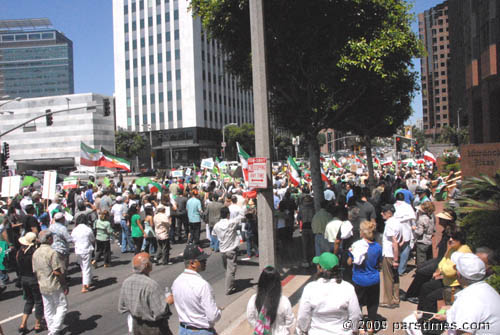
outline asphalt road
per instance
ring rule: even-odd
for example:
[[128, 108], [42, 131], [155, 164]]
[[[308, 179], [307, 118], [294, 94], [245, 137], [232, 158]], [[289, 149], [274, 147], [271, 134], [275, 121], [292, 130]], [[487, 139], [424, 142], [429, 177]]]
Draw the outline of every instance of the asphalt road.
[[[73, 253], [71, 256], [69, 272], [71, 277], [70, 290], [68, 297], [69, 308], [65, 320], [64, 334], [93, 334], [120, 335], [127, 334], [126, 318], [117, 311], [117, 306], [122, 282], [132, 273], [131, 260], [134, 254], [130, 253], [122, 254], [118, 246], [113, 243], [112, 248], [112, 267], [106, 268], [101, 266], [94, 271], [94, 276], [98, 276], [97, 289], [84, 294], [81, 293], [81, 273]], [[236, 277], [237, 292], [228, 297], [224, 293], [224, 272], [220, 254], [215, 253], [208, 259], [206, 271], [201, 274], [213, 287], [218, 307], [224, 307], [241, 295], [248, 288], [256, 284], [258, 276], [258, 259], [253, 257], [251, 261], [239, 261]], [[0, 323], [6, 335], [17, 334], [17, 329], [20, 323], [24, 302], [21, 290], [15, 288], [14, 284], [9, 284], [7, 290], [0, 297]], [[184, 269], [183, 259], [178, 255], [184, 250], [184, 244], [174, 244], [171, 253], [174, 265], [154, 266], [151, 276], [163, 287], [171, 285], [175, 279]], [[175, 335], [178, 331], [178, 319], [175, 308], [171, 308], [173, 314], [168, 322]], [[34, 329], [34, 318], [32, 314], [28, 322], [28, 329]], [[15, 273], [10, 273], [10, 279], [15, 279]], [[41, 334], [47, 334], [46, 330]], [[222, 313], [231, 312], [226, 310]], [[202, 237], [206, 236], [202, 232]]]

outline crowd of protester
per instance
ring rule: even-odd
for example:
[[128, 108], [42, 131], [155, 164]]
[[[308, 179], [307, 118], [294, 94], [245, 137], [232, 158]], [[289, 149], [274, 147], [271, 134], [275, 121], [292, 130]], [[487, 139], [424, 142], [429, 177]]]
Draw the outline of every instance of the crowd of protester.
[[[118, 245], [122, 253], [134, 253], [132, 275], [122, 283], [118, 311], [127, 315], [129, 331], [134, 334], [169, 334], [170, 306], [174, 305], [179, 317], [179, 334], [216, 334], [215, 324], [223, 312], [216, 304], [213, 289], [202, 276], [209, 254], [206, 249], [219, 254], [225, 271], [225, 294], [234, 294], [238, 260], [255, 260], [259, 255], [257, 209], [256, 200], [239, 180], [166, 178], [160, 181], [161, 190], [152, 185], [139, 186], [133, 181], [127, 185], [121, 178], [106, 185], [94, 183], [63, 191], [51, 200], [45, 200], [33, 186], [24, 188], [19, 195], [3, 202], [0, 217], [0, 292], [12, 283], [23, 290], [25, 303], [19, 333], [28, 332], [28, 316], [35, 310], [35, 332], [48, 330], [50, 334], [59, 334], [67, 311], [68, 269], [72, 245], [82, 275], [81, 294], [96, 289], [92, 268], [114, 266], [111, 255], [112, 244]], [[288, 298], [282, 294], [279, 270], [271, 265], [260, 274], [256, 292], [248, 301], [247, 316], [255, 334], [345, 334], [377, 331], [373, 325], [385, 318], [379, 314], [379, 308], [399, 309], [401, 300], [412, 302], [420, 313], [418, 322], [426, 321], [430, 312], [434, 323], [444, 322], [441, 311], [451, 308], [448, 320], [471, 321], [459, 304], [474, 303], [474, 295], [459, 292], [475, 289], [478, 297], [487, 294], [492, 307], [485, 308], [478, 302], [474, 320], [491, 323], [500, 332], [500, 296], [484, 282], [497, 260], [492, 250], [484, 248], [475, 249], [476, 260], [463, 231], [456, 223], [457, 217], [452, 207], [437, 213], [434, 203], [431, 167], [422, 166], [417, 168], [405, 168], [397, 174], [387, 169], [377, 170], [376, 185], [370, 188], [367, 175], [330, 170], [319, 210], [315, 209], [315, 196], [308, 181], [304, 179], [293, 185], [285, 173], [279, 172], [273, 177], [275, 223], [279, 264], [288, 268], [300, 266], [310, 271], [316, 270], [315, 279], [304, 287], [296, 318]], [[154, 266], [168, 266], [174, 263], [170, 253], [173, 244], [186, 244], [182, 259], [185, 269], [162, 296], [159, 284], [148, 276]], [[411, 286], [401, 295], [400, 277], [407, 275], [416, 266]], [[433, 239], [437, 244], [437, 255], [433, 255]], [[459, 197], [459, 182], [452, 197]], [[372, 321], [360, 329], [361, 320]], [[200, 236], [204, 229], [208, 246]], [[364, 305], [367, 311], [366, 317], [360, 311]], [[239, 248], [245, 249], [241, 259]], [[345, 321], [352, 322], [346, 329]]]

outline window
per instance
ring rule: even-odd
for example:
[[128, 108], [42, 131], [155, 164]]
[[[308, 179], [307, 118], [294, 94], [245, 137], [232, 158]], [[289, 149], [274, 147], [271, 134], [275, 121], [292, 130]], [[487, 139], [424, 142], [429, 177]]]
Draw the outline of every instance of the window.
[[169, 121], [173, 121], [173, 111], [169, 110], [168, 113], [168, 117]]
[[440, 48], [440, 50], [444, 50], [444, 45], [441, 45]]
[[167, 93], [167, 99], [168, 101], [172, 101], [172, 93], [173, 92], [169, 91]]
[[152, 65], [154, 64], [154, 55], [150, 55], [149, 58], [149, 64]]
[[171, 38], [170, 40], [170, 32], [166, 32], [166, 37], [165, 35], [166, 41], [166, 42], [170, 42]]
[[180, 89], [176, 91], [176, 98], [177, 100], [181, 100], [181, 90]]
[[40, 40], [41, 37], [40, 34], [29, 34], [29, 40]]
[[164, 123], [165, 121], [164, 112], [162, 111], [160, 111], [160, 123]]
[[124, 13], [125, 15], [128, 14], [128, 5], [125, 5], [124, 8]]
[[163, 76], [161, 72], [159, 72], [158, 75], [158, 82], [161, 83], [163, 82]]
[[177, 111], [177, 119], [178, 121], [182, 121], [182, 110], [180, 109], [178, 110]]
[[132, 11], [133, 13], [136, 12], [137, 3], [134, 7], [134, 4], [132, 4]]
[[152, 106], [155, 102], [155, 95], [156, 94], [152, 93], [150, 95], [150, 103]]
[[175, 40], [179, 40], [179, 30], [178, 29], [174, 31], [174, 38]]
[[136, 68], [137, 68], [138, 65], [137, 58], [134, 58], [133, 61], [133, 67]]
[[146, 95], [142, 95], [142, 104], [145, 105], [147, 104], [147, 100]]
[[150, 84], [154, 84], [154, 74], [150, 74]]
[[136, 77], [134, 77], [134, 87], [137, 87], [138, 85], [138, 78]]
[[142, 76], [141, 81], [142, 86], [145, 86], [146, 84], [146, 76]]
[[129, 29], [129, 24], [127, 23], [125, 23], [124, 28], [125, 33], [128, 33]]
[[439, 31], [441, 34], [443, 32], [443, 28], [440, 28]]
[[16, 35], [16, 41], [24, 41], [28, 39], [26, 38], [28, 38], [26, 34], [18, 34], [20, 35]]
[[140, 42], [141, 48], [144, 48], [145, 46], [145, 39], [143, 38], [141, 38]]
[[156, 22], [158, 25], [161, 24], [161, 14], [157, 14], [157, 18]]
[[171, 81], [172, 77], [171, 79], [171, 71], [167, 71], [167, 81]]
[[[445, 119], [447, 119], [448, 115], [446, 114], [444, 114], [443, 117]], [[447, 105], [443, 106], [443, 110], [447, 110], [447, 106], [445, 106]]]
[[140, 29], [144, 29], [144, 19], [140, 19]]
[[145, 65], [145, 58], [143, 55], [141, 58], [141, 67], [144, 67]]
[[136, 50], [137, 48], [137, 40], [133, 40], [133, 49]]
[[444, 37], [442, 35], [439, 40], [442, 41], [444, 41]]
[[[153, 111], [151, 114], [151, 123], [156, 123], [156, 116]], [[153, 105], [153, 102], [152, 103]]]
[[424, 108], [423, 110], [423, 114], [427, 114], [428, 111], [427, 108]]
[[160, 44], [162, 43], [162, 36], [160, 32], [158, 35], [157, 33], [157, 43]]
[[180, 50], [178, 49], [176, 50], [175, 51], [175, 58], [176, 60], [180, 59]]
[[178, 70], [176, 70], [176, 80], [180, 80], [181, 78], [181, 73], [180, 69]]
[[169, 51], [167, 51], [166, 57], [168, 63], [171, 59], [171, 52]]
[[135, 31], [136, 31], [136, 21], [133, 21], [132, 24], [132, 30]]
[[130, 81], [128, 78], [126, 81], [126, 88], [129, 89], [130, 87]]
[[168, 12], [166, 13], [165, 14], [165, 22], [170, 22], [170, 13]]
[[179, 18], [179, 13], [177, 9], [175, 10], [174, 11], [174, 20], [178, 20]]
[[128, 70], [130, 66], [130, 61], [128, 60], [126, 60], [125, 65], [125, 69]]
[[442, 99], [443, 103], [445, 101], [447, 101], [447, 97], [443, 97]]
[[144, 8], [144, 1], [142, 0], [139, 1], [139, 6], [140, 10], [143, 10]]
[[129, 51], [129, 43], [127, 42], [125, 42], [125, 51]]
[[164, 96], [162, 91], [161, 93], [160, 91], [159, 96], [159, 103], [163, 103]]
[[148, 25], [150, 28], [153, 24], [153, 17], [148, 17]]
[[442, 93], [446, 93], [446, 88], [442, 88], [441, 91]]
[[157, 59], [158, 63], [162, 63], [162, 55], [160, 52], [157, 57]]
[[152, 46], [153, 44], [153, 36], [149, 36], [148, 40], [149, 42], [149, 46]]

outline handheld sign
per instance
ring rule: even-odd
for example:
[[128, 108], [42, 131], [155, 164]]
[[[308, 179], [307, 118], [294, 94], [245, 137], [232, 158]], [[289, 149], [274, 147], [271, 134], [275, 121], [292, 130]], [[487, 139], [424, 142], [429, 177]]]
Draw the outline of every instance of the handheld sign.
[[56, 194], [56, 184], [57, 172], [55, 171], [45, 171], [44, 174], [44, 178], [42, 194], [42, 198], [45, 199], [49, 199], [53, 200], [55, 198]]

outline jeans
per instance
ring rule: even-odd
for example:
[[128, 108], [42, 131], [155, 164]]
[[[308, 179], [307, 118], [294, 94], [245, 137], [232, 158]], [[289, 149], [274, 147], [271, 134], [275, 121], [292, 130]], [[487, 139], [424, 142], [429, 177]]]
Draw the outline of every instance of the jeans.
[[216, 252], [220, 251], [219, 250], [219, 241], [217, 237], [213, 235], [211, 235], [210, 238], [210, 248], [211, 248]]
[[398, 268], [398, 272], [400, 276], [404, 274], [406, 270], [407, 266], [407, 264], [411, 249], [410, 246], [411, 245], [407, 242], [406, 241], [401, 250], [399, 264]]
[[156, 237], [149, 237], [145, 239], [144, 239], [142, 247], [142, 251], [143, 250], [151, 255], [152, 255], [156, 254], [157, 246], [157, 244]]
[[44, 310], [45, 319], [48, 327], [49, 335], [57, 334], [63, 327], [63, 323], [68, 307], [66, 296], [61, 288], [60, 289], [50, 294], [42, 294]]
[[200, 240], [201, 226], [201, 222], [189, 222], [189, 231], [190, 235], [188, 243], [192, 243], [198, 245]]
[[126, 220], [121, 220], [121, 232], [122, 236], [121, 247], [121, 252], [123, 253], [129, 251], [134, 251], [134, 245], [130, 235], [130, 229], [127, 224]]
[[192, 330], [185, 328], [180, 325], [179, 326], [179, 330], [178, 335], [215, 335], [216, 333], [214, 329], [214, 331], [204, 330]]
[[314, 237], [312, 231], [312, 229], [304, 228], [303, 228], [301, 237], [302, 241], [302, 245], [303, 259], [304, 262], [311, 263], [314, 255], [313, 254], [314, 248], [315, 250], [314, 243]]
[[323, 252], [330, 252], [331, 250], [331, 246], [327, 239], [324, 238], [323, 234], [315, 234], [315, 254], [316, 256], [320, 256]]
[[134, 243], [135, 248], [134, 253], [137, 254], [141, 252], [141, 248], [142, 248], [144, 237], [140, 236], [142, 237], [132, 237], [132, 239]]
[[0, 270], [0, 284], [7, 285], [9, 281], [9, 277], [7, 271], [5, 270]]

